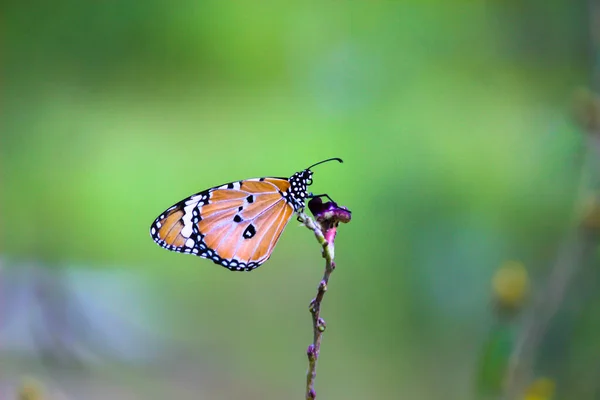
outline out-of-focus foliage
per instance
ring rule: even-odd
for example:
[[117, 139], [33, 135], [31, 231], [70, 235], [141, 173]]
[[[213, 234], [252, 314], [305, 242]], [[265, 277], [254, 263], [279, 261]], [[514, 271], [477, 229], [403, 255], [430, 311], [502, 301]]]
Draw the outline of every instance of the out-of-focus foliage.
[[[208, 261], [161, 250], [148, 236], [149, 225], [159, 213], [185, 196], [226, 181], [266, 175], [287, 176], [321, 159], [338, 156], [346, 162], [315, 167], [313, 192], [327, 194], [353, 211], [353, 222], [340, 228], [336, 250], [337, 265], [322, 312], [328, 324], [319, 364], [316, 392], [324, 399], [370, 398], [471, 399], [486, 351], [509, 353], [493, 334], [496, 324], [490, 284], [497, 267], [507, 260], [520, 260], [527, 268], [533, 291], [540, 285], [569, 223], [579, 181], [580, 130], [566, 117], [574, 88], [588, 82], [588, 16], [584, 2], [429, 2], [425, 4], [380, 1], [263, 3], [246, 1], [120, 1], [9, 2], [3, 7], [3, 114], [0, 137], [0, 245], [6, 270], [33, 260], [67, 280], [94, 332], [101, 325], [113, 341], [134, 325], [139, 335], [159, 337], [172, 354], [155, 358], [159, 378], [94, 370], [89, 380], [72, 378], [72, 370], [52, 369], [66, 387], [76, 381], [86, 395], [100, 387], [127, 386], [125, 398], [171, 397], [186, 398], [290, 398], [302, 396], [311, 326], [307, 306], [323, 270], [321, 253], [310, 232], [291, 221], [270, 261], [251, 274], [232, 274]], [[598, 299], [590, 282], [585, 291], [590, 297], [566, 323], [574, 348], [551, 359], [547, 365], [567, 359], [575, 365], [588, 346], [597, 347]], [[39, 362], [5, 348], [12, 356], [1, 361], [17, 377]], [[572, 394], [578, 391], [578, 378], [558, 369]], [[138, 282], [150, 282], [143, 296], [128, 292]], [[102, 310], [117, 315], [110, 324], [95, 316]], [[30, 306], [16, 313], [24, 318], [38, 308]]]

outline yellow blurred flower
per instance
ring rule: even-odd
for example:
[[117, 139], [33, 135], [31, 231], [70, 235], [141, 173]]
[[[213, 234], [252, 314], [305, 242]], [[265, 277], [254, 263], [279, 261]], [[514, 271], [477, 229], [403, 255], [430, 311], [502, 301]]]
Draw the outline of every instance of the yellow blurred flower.
[[498, 305], [503, 308], [510, 309], [517, 309], [522, 305], [528, 294], [529, 290], [529, 281], [527, 271], [522, 262], [516, 261], [508, 261], [503, 263], [493, 276], [492, 283], [493, 295]]
[[555, 390], [555, 383], [552, 379], [542, 377], [535, 380], [527, 389], [523, 398], [523, 400], [549, 400], [553, 397]]
[[20, 386], [18, 394], [18, 400], [43, 400], [44, 398], [43, 392], [41, 384], [38, 381], [28, 378], [24, 379]]
[[600, 99], [590, 90], [586, 88], [579, 88], [574, 92], [572, 104], [572, 114], [576, 122], [583, 128], [591, 132], [597, 132], [600, 128]]
[[596, 230], [600, 229], [600, 205], [599, 198], [597, 194], [590, 194], [585, 198], [581, 207], [581, 223], [584, 228]]

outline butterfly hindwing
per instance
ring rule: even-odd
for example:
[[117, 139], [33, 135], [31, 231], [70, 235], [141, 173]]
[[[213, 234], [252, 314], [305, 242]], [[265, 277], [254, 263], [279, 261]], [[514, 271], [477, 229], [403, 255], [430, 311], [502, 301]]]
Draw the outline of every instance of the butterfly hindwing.
[[261, 264], [269, 258], [276, 243], [293, 213], [293, 208], [284, 201], [280, 200], [272, 206], [269, 210], [262, 213], [255, 218], [249, 220], [245, 220], [232, 226], [229, 236], [219, 244], [219, 248], [223, 253], [240, 260], [253, 260]]
[[198, 193], [183, 200], [165, 211], [151, 226], [151, 235], [158, 244], [167, 249], [174, 251], [193, 254], [209, 259], [232, 270], [251, 270], [265, 262], [270, 256], [283, 230], [291, 218], [294, 208], [288, 201], [286, 196], [291, 184], [286, 178], [259, 178], [230, 183]]

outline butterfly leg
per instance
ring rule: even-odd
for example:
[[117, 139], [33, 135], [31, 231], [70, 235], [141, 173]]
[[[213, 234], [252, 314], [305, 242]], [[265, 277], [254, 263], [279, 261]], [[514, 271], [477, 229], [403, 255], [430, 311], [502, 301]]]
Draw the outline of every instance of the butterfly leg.
[[303, 207], [296, 212], [297, 218], [296, 218], [298, 222], [303, 223], [304, 223], [304, 219], [301, 216], [301, 214], [304, 214], [304, 207]]
[[326, 197], [329, 201], [334, 202], [332, 198], [327, 194], [313, 195], [315, 194], [309, 193], [307, 196], [307, 198], [317, 198]]

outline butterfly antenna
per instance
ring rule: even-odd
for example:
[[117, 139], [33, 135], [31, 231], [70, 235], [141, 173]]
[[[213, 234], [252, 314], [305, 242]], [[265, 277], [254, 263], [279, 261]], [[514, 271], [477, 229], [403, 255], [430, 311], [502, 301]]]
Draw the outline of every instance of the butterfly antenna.
[[331, 161], [337, 161], [341, 163], [343, 163], [343, 160], [340, 158], [330, 158], [316, 163], [306, 168], [306, 170], [310, 170], [312, 168], [317, 165]]

